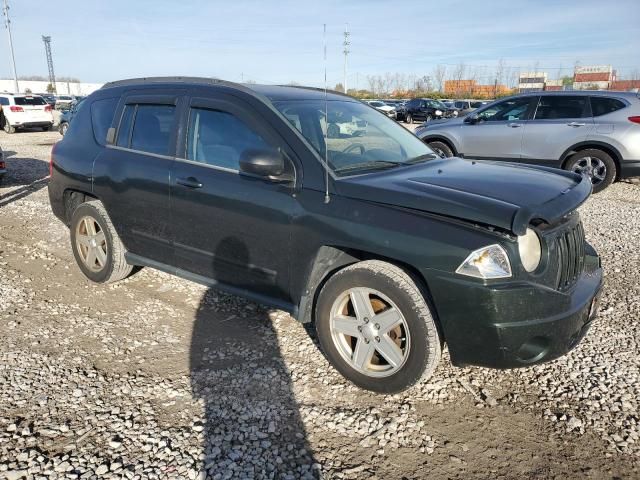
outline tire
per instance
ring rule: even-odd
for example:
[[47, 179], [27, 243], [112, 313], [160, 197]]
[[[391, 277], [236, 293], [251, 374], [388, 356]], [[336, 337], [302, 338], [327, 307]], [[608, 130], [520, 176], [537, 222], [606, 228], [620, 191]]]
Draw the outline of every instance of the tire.
[[592, 182], [594, 193], [599, 193], [613, 183], [616, 177], [617, 171], [616, 164], [612, 157], [603, 151], [596, 149], [585, 149], [574, 154], [568, 159], [565, 165], [565, 169], [574, 172], [588, 175]]
[[428, 146], [432, 148], [436, 154], [443, 158], [447, 158], [455, 156], [453, 151], [446, 143], [439, 141], [433, 141], [431, 142], [427, 142]]
[[3, 128], [6, 134], [11, 134], [15, 133], [16, 130], [14, 126], [13, 127], [5, 117], [4, 127]]
[[409, 124], [413, 124], [413, 119], [411, 115], [412, 114], [407, 113], [405, 116], [405, 123]]
[[[429, 379], [438, 363], [441, 355], [441, 342], [434, 319], [422, 293], [410, 276], [399, 267], [382, 261], [368, 260], [351, 265], [334, 274], [323, 287], [318, 297], [315, 319], [317, 335], [324, 353], [331, 364], [347, 379], [361, 388], [380, 393], [389, 394], [403, 391], [419, 381]], [[355, 313], [352, 297], [356, 295], [370, 306], [370, 318]], [[388, 351], [390, 347], [396, 359], [395, 366], [379, 353], [378, 348]], [[384, 334], [385, 322], [391, 326], [393, 318], [399, 318], [401, 323]], [[363, 354], [359, 357], [368, 361], [355, 362], [360, 347]], [[350, 336], [339, 331], [342, 327], [355, 334]], [[356, 362], [362, 364], [362, 368], [355, 367]]]
[[59, 133], [63, 136], [65, 135], [68, 128], [68, 122], [63, 122], [59, 127]]
[[432, 121], [433, 117], [431, 115], [427, 115], [425, 119], [425, 122], [429, 122]]
[[[125, 259], [125, 249], [104, 207], [100, 201], [95, 200], [82, 203], [75, 208], [70, 222], [72, 251], [80, 269], [87, 278], [96, 283], [112, 283], [124, 279], [131, 273], [133, 266], [128, 264]], [[93, 262], [94, 269], [90, 267], [83, 257], [90, 259], [84, 252], [84, 248], [91, 248], [88, 246], [84, 247], [80, 246], [83, 230], [91, 237], [90, 232], [85, 227], [84, 219], [95, 222], [99, 228], [95, 228], [96, 234], [104, 233], [101, 237], [95, 238], [99, 243], [101, 239], [105, 248], [99, 245], [97, 247], [102, 249], [104, 257], [102, 261], [103, 265], [99, 267], [100, 259], [96, 256]]]

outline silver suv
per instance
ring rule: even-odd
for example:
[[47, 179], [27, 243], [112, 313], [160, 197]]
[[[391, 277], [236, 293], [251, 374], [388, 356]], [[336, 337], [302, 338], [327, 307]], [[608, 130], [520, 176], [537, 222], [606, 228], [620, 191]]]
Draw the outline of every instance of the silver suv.
[[617, 179], [640, 176], [640, 99], [637, 93], [601, 91], [562, 91], [558, 92], [537, 92], [514, 96], [496, 101], [461, 118], [430, 122], [417, 128], [415, 134], [431, 146], [434, 151], [444, 157], [456, 156], [477, 159], [502, 160], [543, 165], [561, 168], [588, 175], [592, 180], [594, 193], [601, 191]]

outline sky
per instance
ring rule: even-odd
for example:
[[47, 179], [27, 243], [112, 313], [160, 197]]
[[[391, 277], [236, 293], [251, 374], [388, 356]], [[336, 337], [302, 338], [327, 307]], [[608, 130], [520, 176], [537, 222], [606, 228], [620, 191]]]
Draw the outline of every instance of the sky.
[[[48, 75], [42, 35], [51, 35], [55, 75], [76, 77], [85, 82], [102, 82], [139, 76], [178, 75], [215, 77], [233, 81], [254, 81], [260, 83], [290, 83], [319, 86], [324, 83], [323, 24], [327, 24], [327, 75], [330, 88], [343, 80], [343, 31], [347, 22], [351, 33], [347, 82], [349, 88], [366, 88], [368, 75], [381, 75], [387, 72], [421, 76], [432, 75], [436, 65], [443, 65], [451, 73], [461, 62], [483, 82], [490, 83], [500, 58], [509, 69], [525, 71], [537, 66], [553, 78], [571, 73], [576, 60], [582, 65], [612, 64], [620, 76], [630, 76], [640, 69], [640, 0], [530, 0], [466, 0], [438, 1], [328, 0], [311, 2], [303, 0], [260, 1], [228, 0], [66, 0], [62, 2], [27, 0], [9, 0], [17, 75]], [[0, 26], [0, 78], [12, 78], [6, 30]]]

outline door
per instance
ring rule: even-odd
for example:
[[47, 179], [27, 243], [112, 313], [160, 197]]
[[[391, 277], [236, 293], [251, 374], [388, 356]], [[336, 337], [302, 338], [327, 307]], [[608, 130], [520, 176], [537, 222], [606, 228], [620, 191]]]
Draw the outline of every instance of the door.
[[539, 98], [533, 118], [527, 122], [522, 144], [522, 162], [530, 162], [559, 167], [559, 161], [564, 152], [573, 145], [585, 140], [593, 129], [594, 125], [589, 103], [587, 96], [577, 95], [553, 95], [539, 96]]
[[461, 127], [461, 145], [460, 152], [467, 158], [515, 160], [520, 159], [523, 133], [529, 116], [538, 97], [527, 96], [505, 100], [466, 117]]
[[[275, 300], [289, 301], [289, 257], [291, 238], [290, 226], [297, 203], [291, 186], [263, 179], [248, 177], [239, 173], [239, 158], [246, 149], [283, 148], [282, 141], [260, 118], [260, 114], [236, 98], [217, 94], [215, 99], [191, 98], [187, 123], [186, 141], [179, 159], [174, 163], [171, 175], [171, 203], [173, 236], [175, 240], [175, 260], [177, 268], [217, 281], [225, 286], [254, 297], [258, 295], [271, 303]], [[294, 168], [291, 162], [287, 170]]]
[[[105, 206], [128, 252], [170, 265], [173, 256], [169, 227], [170, 222], [169, 183], [170, 167], [175, 154], [177, 118], [183, 93], [176, 91], [166, 91], [160, 92], [156, 90], [153, 95], [136, 93], [129, 94], [120, 102], [113, 125], [117, 127], [115, 142], [102, 149], [94, 163], [94, 190]], [[93, 111], [98, 101], [91, 105]]]

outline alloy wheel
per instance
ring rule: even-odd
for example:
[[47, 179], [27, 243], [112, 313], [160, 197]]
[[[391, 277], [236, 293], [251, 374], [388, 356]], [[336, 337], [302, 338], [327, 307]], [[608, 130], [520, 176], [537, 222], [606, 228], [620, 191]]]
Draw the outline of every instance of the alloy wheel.
[[597, 185], [601, 183], [605, 180], [607, 173], [607, 168], [605, 163], [597, 157], [583, 157], [576, 161], [572, 167], [572, 171], [589, 177], [593, 185]]
[[344, 360], [355, 370], [370, 377], [387, 377], [400, 370], [408, 358], [411, 342], [408, 326], [403, 314], [391, 300], [379, 291], [358, 286], [343, 292], [334, 302], [331, 310], [330, 323], [331, 336], [336, 348]]
[[95, 272], [99, 272], [106, 266], [108, 250], [105, 234], [96, 220], [90, 216], [84, 216], [79, 221], [76, 228], [76, 245], [78, 253], [82, 261], [88, 269]]

